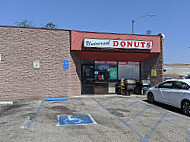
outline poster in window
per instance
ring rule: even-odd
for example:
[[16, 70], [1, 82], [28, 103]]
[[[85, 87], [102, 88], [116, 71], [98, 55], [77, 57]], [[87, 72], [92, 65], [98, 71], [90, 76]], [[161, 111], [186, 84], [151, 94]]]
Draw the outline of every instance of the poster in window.
[[117, 67], [110, 67], [109, 78], [111, 80], [117, 80]]

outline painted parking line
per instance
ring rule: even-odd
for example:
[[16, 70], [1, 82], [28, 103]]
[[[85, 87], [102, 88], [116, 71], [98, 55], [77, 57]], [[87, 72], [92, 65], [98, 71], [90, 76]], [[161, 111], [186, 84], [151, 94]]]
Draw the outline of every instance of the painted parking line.
[[149, 106], [147, 107], [132, 117], [126, 120], [125, 122], [128, 122], [134, 119], [139, 116], [139, 115], [143, 113], [147, 110], [153, 106]]
[[174, 115], [185, 120], [190, 120], [190, 118], [186, 117], [188, 116], [183, 116], [172, 112], [168, 111], [169, 114]]
[[26, 126], [30, 119], [30, 116], [27, 116], [25, 120], [21, 125], [19, 128], [23, 129], [28, 127]]
[[165, 112], [162, 116], [151, 129], [148, 134], [146, 134], [144, 138], [147, 140], [149, 139], [158, 126], [162, 121], [167, 114], [169, 112]]
[[37, 111], [28, 125], [27, 128], [30, 128], [32, 125], [34, 121], [38, 115], [41, 109], [43, 104], [44, 104], [45, 101], [42, 101], [40, 105], [37, 110]]
[[187, 134], [187, 141], [189, 142], [190, 140], [190, 131], [188, 131]]
[[129, 128], [140, 138], [143, 142], [147, 142], [148, 141], [144, 138], [143, 137], [140, 133], [139, 133], [130, 125], [124, 121], [123, 121], [117, 116], [113, 115], [116, 117], [117, 117], [118, 121], [119, 120]]
[[122, 120], [117, 116], [113, 114], [104, 106], [98, 101], [94, 98], [91, 99], [93, 100], [98, 104], [104, 109], [112, 115], [118, 119], [121, 123], [125, 124], [125, 126], [126, 126], [135, 134], [144, 142], [146, 142], [148, 141], [144, 138], [143, 137], [141, 134], [136, 131], [133, 127]]
[[[163, 109], [165, 108], [160, 108], [160, 107], [153, 105], [155, 104], [150, 104], [146, 102], [142, 101], [141, 102], [141, 103], [147, 105], [147, 106], [151, 106], [156, 109], [163, 112], [167, 112], [169, 114], [174, 115], [178, 117], [186, 120], [190, 120], [190, 117], [184, 116], [180, 114], [177, 114], [171, 111], [167, 110]], [[132, 98], [130, 99], [134, 100], [139, 101], [138, 99]]]
[[[144, 101], [133, 98], [129, 98], [136, 101], [135, 102], [131, 104], [124, 107], [122, 108], [129, 107], [131, 105], [138, 103], [136, 102], [144, 104], [147, 106], [149, 106], [142, 110], [138, 113], [133, 116], [125, 121], [124, 121], [118, 116], [114, 114], [114, 112], [119, 111], [121, 108], [112, 112], [108, 110], [107, 106], [111, 106], [116, 103], [121, 102], [121, 100], [115, 102], [108, 105], [102, 105], [99, 100], [98, 102], [96, 99], [92, 98], [92, 99], [104, 109], [109, 112], [109, 113], [115, 117], [121, 122], [126, 125], [129, 129], [141, 139], [141, 141], [146, 142], [150, 139], [152, 135], [160, 124], [164, 121], [170, 122], [169, 123], [174, 125], [174, 124], [178, 126], [178, 127], [183, 129], [186, 130], [187, 134], [187, 141], [190, 141], [190, 130], [187, 129], [182, 126], [179, 125], [169, 120], [165, 120], [166, 115], [176, 116], [183, 119], [188, 120], [190, 120], [190, 118], [184, 117], [186, 116], [181, 116], [172, 112], [159, 107], [145, 102]], [[130, 125], [129, 126], [128, 122], [136, 118], [141, 114], [145, 112], [145, 111], [149, 109], [149, 108], [153, 108], [159, 111], [164, 113], [160, 118], [150, 130], [144, 137], [134, 128]], [[125, 98], [124, 100], [126, 100]]]
[[169, 120], [164, 120], [164, 121], [176, 126], [177, 127], [182, 129], [188, 132], [190, 132], [190, 130], [189, 130], [184, 127], [177, 124]]
[[187, 133], [187, 141], [190, 141], [190, 130], [186, 129], [186, 128], [175, 123], [169, 120], [164, 120], [164, 121], [169, 123], [177, 127], [186, 131]]

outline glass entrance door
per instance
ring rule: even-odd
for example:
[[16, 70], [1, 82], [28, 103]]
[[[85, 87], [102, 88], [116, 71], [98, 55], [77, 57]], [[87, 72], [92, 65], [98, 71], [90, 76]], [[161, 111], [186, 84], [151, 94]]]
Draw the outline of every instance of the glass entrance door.
[[83, 64], [82, 67], [82, 94], [93, 94], [94, 92], [94, 79], [93, 81], [94, 73], [94, 65], [90, 64], [86, 65], [87, 64]]

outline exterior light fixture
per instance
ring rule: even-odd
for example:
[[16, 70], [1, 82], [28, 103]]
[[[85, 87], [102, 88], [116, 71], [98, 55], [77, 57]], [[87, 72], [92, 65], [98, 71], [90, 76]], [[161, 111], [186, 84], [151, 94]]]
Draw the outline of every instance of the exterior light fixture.
[[148, 15], [143, 15], [139, 17], [134, 20], [132, 20], [132, 34], [134, 34], [134, 23], [139, 19], [143, 17], [149, 16], [152, 17], [156, 15], [154, 14], [146, 14]]

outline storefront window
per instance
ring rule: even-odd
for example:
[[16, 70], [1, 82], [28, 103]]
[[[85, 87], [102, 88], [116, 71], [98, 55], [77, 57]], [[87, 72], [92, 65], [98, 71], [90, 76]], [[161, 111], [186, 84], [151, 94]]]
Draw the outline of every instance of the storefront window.
[[126, 79], [130, 79], [133, 78], [137, 80], [139, 80], [140, 76], [140, 63], [138, 62], [123, 62], [105, 61], [95, 61], [94, 72], [94, 80], [97, 81], [115, 81], [122, 78]]
[[99, 80], [103, 81], [112, 80], [117, 80], [117, 64], [95, 64], [94, 76], [94, 80]]
[[122, 78], [126, 79], [130, 79], [132, 78], [138, 80], [140, 79], [140, 67], [137, 63], [137, 65], [130, 65], [126, 63], [127, 64], [119, 64], [118, 67], [118, 72], [119, 70], [118, 75], [120, 80]]

